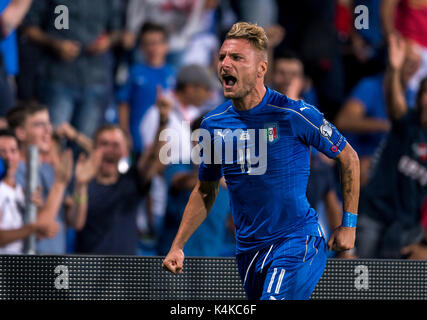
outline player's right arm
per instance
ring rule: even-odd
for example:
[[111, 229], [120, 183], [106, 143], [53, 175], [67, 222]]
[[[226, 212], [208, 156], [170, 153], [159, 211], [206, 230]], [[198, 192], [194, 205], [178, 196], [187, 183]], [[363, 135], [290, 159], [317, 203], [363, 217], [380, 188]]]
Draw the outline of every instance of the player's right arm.
[[391, 120], [398, 120], [406, 114], [408, 109], [401, 80], [401, 70], [405, 60], [406, 48], [405, 41], [393, 34], [389, 36], [389, 60], [385, 78], [385, 92], [387, 111], [388, 115]]
[[190, 237], [206, 218], [214, 203], [219, 189], [219, 180], [211, 181], [204, 181], [199, 180], [197, 183], [190, 196], [183, 215], [178, 231], [169, 251], [162, 264], [162, 268], [176, 274], [181, 273], [183, 268], [184, 255], [183, 251], [185, 244]]

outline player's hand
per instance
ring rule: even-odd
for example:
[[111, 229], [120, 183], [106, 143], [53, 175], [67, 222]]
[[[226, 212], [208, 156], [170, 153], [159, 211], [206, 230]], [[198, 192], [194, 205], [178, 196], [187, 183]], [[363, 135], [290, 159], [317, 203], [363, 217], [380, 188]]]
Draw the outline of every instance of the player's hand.
[[164, 270], [172, 272], [174, 274], [181, 274], [183, 269], [184, 255], [183, 250], [179, 249], [175, 249], [171, 248], [171, 249], [165, 258], [162, 263], [162, 267]]
[[355, 232], [356, 228], [350, 228], [341, 226], [336, 229], [335, 229], [330, 238], [327, 244], [329, 250], [336, 251], [350, 250], [354, 247], [355, 239]]

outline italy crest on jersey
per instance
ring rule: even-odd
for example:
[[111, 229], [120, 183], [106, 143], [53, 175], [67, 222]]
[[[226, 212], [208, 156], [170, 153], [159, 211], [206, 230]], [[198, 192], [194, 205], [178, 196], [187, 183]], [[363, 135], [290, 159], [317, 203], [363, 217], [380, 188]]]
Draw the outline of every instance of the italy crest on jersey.
[[266, 135], [267, 140], [269, 143], [273, 143], [277, 141], [279, 138], [278, 126], [277, 123], [272, 123], [265, 125]]

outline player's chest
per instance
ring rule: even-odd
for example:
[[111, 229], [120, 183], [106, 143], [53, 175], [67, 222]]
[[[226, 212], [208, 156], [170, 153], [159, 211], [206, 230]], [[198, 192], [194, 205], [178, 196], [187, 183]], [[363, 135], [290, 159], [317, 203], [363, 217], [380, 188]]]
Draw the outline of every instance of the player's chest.
[[269, 122], [253, 124], [249, 127], [217, 128], [213, 130], [213, 146], [215, 159], [216, 163], [221, 164], [225, 175], [232, 174], [249, 174], [258, 175], [265, 174], [269, 170], [287, 167], [292, 159], [296, 150], [301, 147], [299, 140], [292, 135], [290, 128], [274, 121]]

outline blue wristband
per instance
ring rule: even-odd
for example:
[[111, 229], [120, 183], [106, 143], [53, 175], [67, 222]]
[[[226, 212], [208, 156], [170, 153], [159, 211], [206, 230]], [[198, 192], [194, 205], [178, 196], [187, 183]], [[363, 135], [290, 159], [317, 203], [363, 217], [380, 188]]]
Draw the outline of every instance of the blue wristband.
[[342, 226], [344, 227], [355, 228], [357, 224], [357, 214], [355, 214], [348, 212], [344, 211], [342, 219]]

